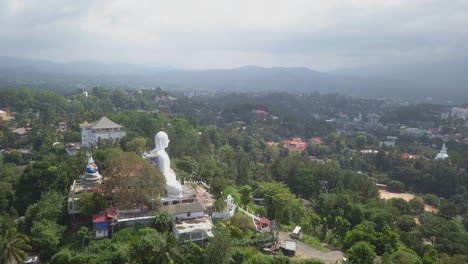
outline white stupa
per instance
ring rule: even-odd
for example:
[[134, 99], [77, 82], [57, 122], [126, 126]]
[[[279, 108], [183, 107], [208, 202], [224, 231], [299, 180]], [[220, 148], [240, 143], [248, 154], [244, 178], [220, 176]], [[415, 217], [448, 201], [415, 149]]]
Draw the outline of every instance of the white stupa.
[[82, 181], [85, 183], [91, 184], [100, 183], [102, 177], [99, 173], [99, 170], [91, 155], [88, 156], [88, 161], [87, 166], [85, 170], [85, 172], [82, 177]]
[[435, 159], [436, 160], [444, 160], [448, 158], [449, 157], [447, 153], [447, 149], [445, 145], [445, 143], [444, 143], [442, 148], [438, 154], [437, 155]]

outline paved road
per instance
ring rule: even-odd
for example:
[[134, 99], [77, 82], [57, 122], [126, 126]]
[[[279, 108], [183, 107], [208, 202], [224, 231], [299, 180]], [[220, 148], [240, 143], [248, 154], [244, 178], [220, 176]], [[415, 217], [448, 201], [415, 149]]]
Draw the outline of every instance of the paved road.
[[[331, 246], [323, 245], [331, 251], [327, 252], [324, 252], [311, 247], [308, 245], [297, 240], [296, 256], [304, 258], [316, 258], [321, 260], [327, 263], [335, 263], [336, 260], [341, 261], [344, 253], [338, 249]], [[290, 232], [279, 232], [279, 240], [282, 241], [291, 239], [289, 236]]]

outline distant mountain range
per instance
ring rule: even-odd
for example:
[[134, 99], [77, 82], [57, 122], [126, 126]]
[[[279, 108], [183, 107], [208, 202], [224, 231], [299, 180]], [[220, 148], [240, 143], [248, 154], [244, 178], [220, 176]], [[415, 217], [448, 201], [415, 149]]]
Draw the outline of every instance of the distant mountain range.
[[10, 57], [0, 57], [0, 87], [14, 87], [25, 86], [49, 89], [69, 94], [77, 89], [89, 89], [95, 86], [101, 86], [131, 89], [158, 87], [168, 90], [203, 91], [225, 91], [240, 92], [283, 91], [297, 93], [306, 93], [316, 91], [324, 93], [337, 92], [359, 97], [368, 97], [372, 98], [387, 97], [422, 101], [431, 96], [435, 102], [443, 103], [449, 100], [456, 102], [468, 102], [468, 80], [463, 79], [451, 82], [432, 82], [406, 76], [393, 76], [378, 77], [373, 74], [366, 74], [370, 77], [350, 71], [331, 73], [318, 72], [307, 68], [291, 67], [292, 68], [278, 67], [266, 68], [254, 66], [247, 66], [231, 69], [191, 70], [166, 67], [156, 67], [128, 64], [111, 64], [88, 62], [58, 63], [42, 60], [33, 60]]

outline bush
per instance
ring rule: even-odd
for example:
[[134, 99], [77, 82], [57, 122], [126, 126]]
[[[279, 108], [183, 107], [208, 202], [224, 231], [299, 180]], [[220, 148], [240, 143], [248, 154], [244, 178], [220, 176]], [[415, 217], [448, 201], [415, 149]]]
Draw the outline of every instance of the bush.
[[405, 184], [399, 181], [393, 180], [387, 184], [389, 190], [395, 192], [403, 192], [405, 189]]
[[367, 242], [362, 241], [356, 243], [352, 246], [348, 252], [348, 255], [349, 263], [354, 264], [372, 264], [374, 259], [376, 256], [376, 254], [374, 250], [374, 247]]
[[437, 208], [440, 207], [440, 199], [435, 195], [431, 194], [427, 194], [423, 196], [423, 199], [426, 204], [433, 206]]

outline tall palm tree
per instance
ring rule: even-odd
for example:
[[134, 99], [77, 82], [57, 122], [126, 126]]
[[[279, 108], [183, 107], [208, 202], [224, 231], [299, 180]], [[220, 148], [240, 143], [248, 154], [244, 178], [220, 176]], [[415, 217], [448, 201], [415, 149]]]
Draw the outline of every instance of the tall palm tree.
[[153, 224], [156, 229], [160, 232], [162, 233], [167, 232], [171, 232], [172, 230], [172, 224], [173, 222], [172, 217], [169, 213], [165, 212], [162, 212], [157, 214], [156, 213]]
[[26, 235], [18, 233], [15, 228], [11, 228], [1, 233], [0, 239], [0, 264], [13, 264], [20, 263], [27, 255], [26, 251], [31, 250], [31, 246], [28, 243], [29, 239]]

